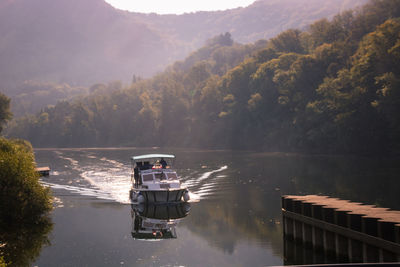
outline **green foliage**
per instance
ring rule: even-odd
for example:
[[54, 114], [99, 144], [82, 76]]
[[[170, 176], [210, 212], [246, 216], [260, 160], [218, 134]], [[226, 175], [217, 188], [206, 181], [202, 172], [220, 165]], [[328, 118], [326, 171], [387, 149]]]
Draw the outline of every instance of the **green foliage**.
[[125, 88], [116, 82], [105, 85], [97, 84], [90, 89], [91, 94], [78, 100], [60, 102], [53, 107], [47, 107], [35, 116], [27, 116], [18, 120], [8, 131], [13, 136], [28, 139], [38, 146], [87, 146], [94, 145], [177, 146], [194, 146], [222, 148], [297, 151], [317, 153], [356, 153], [363, 154], [400, 152], [399, 82], [400, 78], [400, 5], [399, 0], [374, 0], [356, 12], [347, 11], [336, 16], [331, 20], [323, 19], [312, 24], [307, 31], [287, 30], [267, 42], [261, 41], [251, 45], [241, 45], [233, 42], [229, 33], [221, 34], [209, 40], [207, 45], [196, 51], [183, 61], [175, 63], [164, 72], [146, 80], [140, 80]]
[[[0, 33], [2, 37], [0, 69], [0, 88], [9, 88], [5, 93], [11, 97], [15, 85], [31, 80], [87, 85], [101, 81], [121, 79], [125, 82], [130, 82], [133, 75], [140, 76], [149, 76], [160, 71], [176, 60], [185, 57], [188, 52], [200, 47], [207, 38], [229, 31], [239, 43], [250, 43], [262, 38], [270, 38], [284, 29], [296, 27], [303, 28], [314, 19], [332, 15], [340, 9], [356, 6], [367, 0], [340, 0], [334, 1], [306, 0], [298, 1], [288, 0], [260, 1], [248, 7], [218, 12], [199, 12], [174, 16], [120, 12], [102, 1], [92, 0], [81, 1], [61, 0], [56, 2], [8, 1], [3, 0], [4, 4], [0, 5], [0, 25], [11, 25], [7, 27], [0, 27]], [[36, 107], [37, 102], [29, 103], [29, 98], [21, 96], [22, 110], [12, 110], [16, 117]], [[224, 45], [230, 45], [231, 40], [225, 34], [218, 40]]]
[[1, 226], [19, 223], [17, 224], [35, 223], [39, 222], [47, 212], [51, 211], [51, 199], [49, 189], [40, 185], [38, 179], [38, 174], [35, 170], [33, 153], [31, 145], [24, 141], [10, 141], [1, 137], [0, 142], [0, 215]]
[[300, 36], [301, 32], [300, 30], [293, 30], [291, 29], [281, 33], [276, 37], [271, 39], [270, 41], [272, 48], [276, 51], [280, 52], [284, 52], [291, 53], [289, 52], [299, 53], [303, 53], [304, 49], [302, 45]]
[[3, 129], [3, 125], [9, 120], [12, 118], [12, 114], [10, 111], [10, 99], [4, 95], [5, 94], [0, 93], [0, 133], [1, 133]]
[[0, 248], [0, 266], [29, 266], [39, 255], [43, 246], [49, 244], [48, 235], [52, 228], [52, 224], [48, 214], [52, 207], [49, 189], [41, 186], [38, 179], [38, 174], [35, 170], [33, 151], [31, 144], [24, 140], [8, 140], [0, 137]]
[[55, 105], [59, 101], [66, 100], [70, 100], [76, 98], [80, 95], [84, 95], [88, 93], [88, 89], [81, 87], [72, 87], [67, 84], [61, 84], [49, 83], [30, 81], [26, 81], [16, 86], [10, 93], [10, 97], [12, 98], [12, 111], [15, 117], [20, 117], [24, 115], [30, 114], [34, 114], [40, 111], [41, 108], [51, 105]]
[[221, 34], [215, 37], [208, 40], [207, 43], [208, 46], [220, 45], [221, 46], [231, 46], [233, 45], [233, 41], [230, 33], [228, 32], [224, 33], [226, 34]]

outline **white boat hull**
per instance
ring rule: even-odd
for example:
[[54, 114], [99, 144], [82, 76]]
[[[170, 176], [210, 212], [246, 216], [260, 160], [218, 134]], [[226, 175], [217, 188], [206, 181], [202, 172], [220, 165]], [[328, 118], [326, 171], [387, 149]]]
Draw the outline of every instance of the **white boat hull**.
[[133, 188], [130, 193], [130, 197], [133, 202], [142, 203], [163, 204], [168, 203], [172, 203], [187, 202], [189, 199], [189, 194], [187, 188], [181, 188], [165, 190], [155, 190], [137, 189]]

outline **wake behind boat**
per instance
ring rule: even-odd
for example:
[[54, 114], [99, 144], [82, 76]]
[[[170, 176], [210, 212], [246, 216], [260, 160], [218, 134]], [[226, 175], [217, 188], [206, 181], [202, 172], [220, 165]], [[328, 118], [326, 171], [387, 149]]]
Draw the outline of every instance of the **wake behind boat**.
[[182, 186], [178, 178], [176, 171], [172, 169], [172, 164], [175, 158], [175, 155], [165, 154], [148, 154], [131, 157], [132, 175], [131, 174], [132, 186], [130, 193], [130, 198], [132, 202], [141, 203], [153, 203], [158, 204], [186, 202], [190, 199], [188, 190], [186, 187]]

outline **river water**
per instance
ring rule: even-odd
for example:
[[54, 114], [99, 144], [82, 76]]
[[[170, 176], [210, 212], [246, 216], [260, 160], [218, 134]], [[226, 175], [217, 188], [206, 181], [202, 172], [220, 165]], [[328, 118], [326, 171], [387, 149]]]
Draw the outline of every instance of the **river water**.
[[[284, 256], [281, 216], [281, 196], [285, 194], [322, 194], [396, 209], [400, 209], [399, 180], [400, 167], [396, 160], [349, 157], [307, 156], [279, 153], [266, 153], [169, 149], [171, 150], [126, 148], [122, 149], [57, 149], [35, 150], [36, 160], [39, 166], [50, 166], [52, 171], [49, 177], [42, 178], [42, 183], [51, 188], [56, 201], [52, 214], [53, 230], [48, 234], [49, 244], [44, 245], [38, 256], [32, 260], [32, 266], [270, 266], [296, 262]], [[150, 213], [130, 205], [128, 196], [130, 185], [130, 156], [148, 153], [174, 153], [177, 157], [174, 166], [181, 180], [191, 190], [193, 202], [181, 209], [181, 216], [172, 216], [170, 222], [174, 230], [174, 238], [148, 238], [136, 235], [135, 225]]]

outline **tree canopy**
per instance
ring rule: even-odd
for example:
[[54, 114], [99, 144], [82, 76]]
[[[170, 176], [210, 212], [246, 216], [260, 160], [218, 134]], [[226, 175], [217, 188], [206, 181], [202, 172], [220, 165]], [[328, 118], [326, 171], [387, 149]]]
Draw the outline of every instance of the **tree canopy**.
[[49, 189], [44, 187], [39, 184], [39, 176], [35, 169], [34, 157], [32, 147], [28, 142], [21, 140], [8, 140], [4, 138], [0, 138], [0, 220], [0, 226], [2, 229], [6, 226], [18, 224], [38, 224], [52, 208]]
[[310, 25], [306, 31], [288, 30], [267, 41], [261, 41], [248, 45], [241, 45], [233, 42], [229, 33], [222, 34], [209, 40], [205, 46], [193, 53], [183, 61], [177, 62], [151, 79], [137, 80], [129, 86], [116, 88], [114, 83], [101, 85], [102, 90], [92, 90], [88, 96], [72, 101], [62, 101], [52, 107], [43, 108], [37, 115], [20, 118], [8, 131], [9, 135], [30, 139], [35, 146], [95, 146], [122, 145], [149, 146], [197, 146], [214, 148], [257, 149], [271, 151], [296, 151], [316, 153], [357, 153], [361, 154], [384, 153], [399, 153], [400, 135], [399, 117], [400, 41], [400, 0], [373, 0], [357, 11], [347, 11], [336, 16], [330, 20], [322, 19]]
[[0, 93], [0, 133], [2, 132], [4, 124], [9, 120], [12, 118], [12, 114], [10, 110], [10, 99], [6, 96], [4, 94]]

